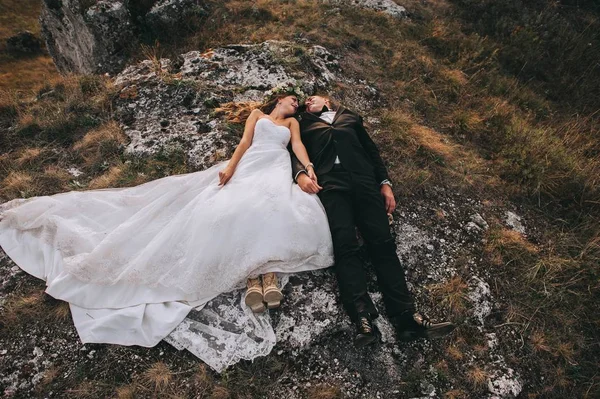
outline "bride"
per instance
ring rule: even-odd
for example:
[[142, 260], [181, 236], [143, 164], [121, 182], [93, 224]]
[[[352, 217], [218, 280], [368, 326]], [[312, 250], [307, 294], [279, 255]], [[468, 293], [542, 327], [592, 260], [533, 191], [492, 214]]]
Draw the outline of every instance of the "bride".
[[[291, 273], [327, 267], [333, 265], [333, 251], [326, 215], [317, 196], [305, 193], [293, 182], [288, 144], [316, 181], [306, 150], [301, 141], [298, 122], [293, 117], [298, 106], [298, 98], [289, 92], [274, 95], [261, 109], [253, 110], [246, 122], [243, 136], [231, 159], [199, 172], [166, 177], [134, 187], [71, 192], [25, 199], [16, 199], [0, 205], [0, 245], [12, 260], [25, 271], [46, 281], [48, 294], [69, 303], [75, 325], [82, 342], [154, 346], [180, 324], [193, 307], [198, 309], [219, 295], [244, 286], [247, 279], [249, 289], [244, 301], [257, 313], [264, 309], [263, 300], [270, 307], [277, 306], [281, 297], [273, 272]], [[257, 278], [263, 274], [263, 285]]]

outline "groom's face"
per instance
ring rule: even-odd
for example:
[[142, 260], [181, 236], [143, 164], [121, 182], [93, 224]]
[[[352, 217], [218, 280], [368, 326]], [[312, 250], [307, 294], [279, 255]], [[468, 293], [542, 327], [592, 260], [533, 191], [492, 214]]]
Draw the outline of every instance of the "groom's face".
[[323, 106], [328, 106], [326, 107], [330, 108], [330, 105], [329, 100], [323, 97], [319, 96], [312, 96], [308, 98], [307, 98], [305, 102], [305, 106], [307, 111], [313, 113], [321, 111], [323, 108]]

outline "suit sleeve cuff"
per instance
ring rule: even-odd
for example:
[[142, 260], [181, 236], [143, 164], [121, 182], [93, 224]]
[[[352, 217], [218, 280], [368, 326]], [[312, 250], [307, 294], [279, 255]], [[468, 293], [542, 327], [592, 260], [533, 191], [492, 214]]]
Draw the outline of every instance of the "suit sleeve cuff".
[[391, 181], [388, 179], [384, 179], [384, 180], [380, 182], [380, 186], [386, 184], [384, 185], [389, 185], [391, 188], [392, 184]]
[[299, 173], [298, 171], [294, 177], [294, 180], [297, 184], [297, 179], [300, 174], [303, 173], [307, 174], [308, 176], [308, 172], [305, 170], [300, 170]]

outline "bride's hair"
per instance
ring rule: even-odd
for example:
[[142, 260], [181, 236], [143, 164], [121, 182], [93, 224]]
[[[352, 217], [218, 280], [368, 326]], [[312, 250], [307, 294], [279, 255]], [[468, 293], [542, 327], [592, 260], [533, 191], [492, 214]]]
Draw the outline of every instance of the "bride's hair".
[[262, 103], [253, 101], [241, 102], [234, 102], [226, 103], [215, 109], [216, 115], [225, 115], [228, 122], [237, 123], [244, 123], [254, 109], [259, 109], [266, 114], [270, 114], [277, 104], [279, 100], [293, 94], [278, 94]]

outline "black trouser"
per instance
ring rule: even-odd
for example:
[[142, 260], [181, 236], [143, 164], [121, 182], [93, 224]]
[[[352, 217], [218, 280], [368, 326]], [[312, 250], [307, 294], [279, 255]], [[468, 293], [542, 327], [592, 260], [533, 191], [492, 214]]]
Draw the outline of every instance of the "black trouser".
[[346, 171], [339, 165], [335, 165], [331, 171], [319, 176], [319, 183], [323, 188], [319, 195], [327, 213], [333, 241], [336, 271], [342, 302], [351, 319], [355, 321], [358, 313], [367, 312], [375, 318], [378, 314], [376, 308], [367, 292], [367, 284], [364, 266], [358, 255], [359, 247], [355, 229], [358, 228], [367, 245], [367, 249], [375, 269], [379, 286], [381, 290], [388, 315], [394, 317], [405, 311], [414, 311], [414, 302], [408, 290], [403, 269], [397, 256], [395, 243], [391, 235], [388, 219], [379, 185], [373, 175], [360, 175]]

